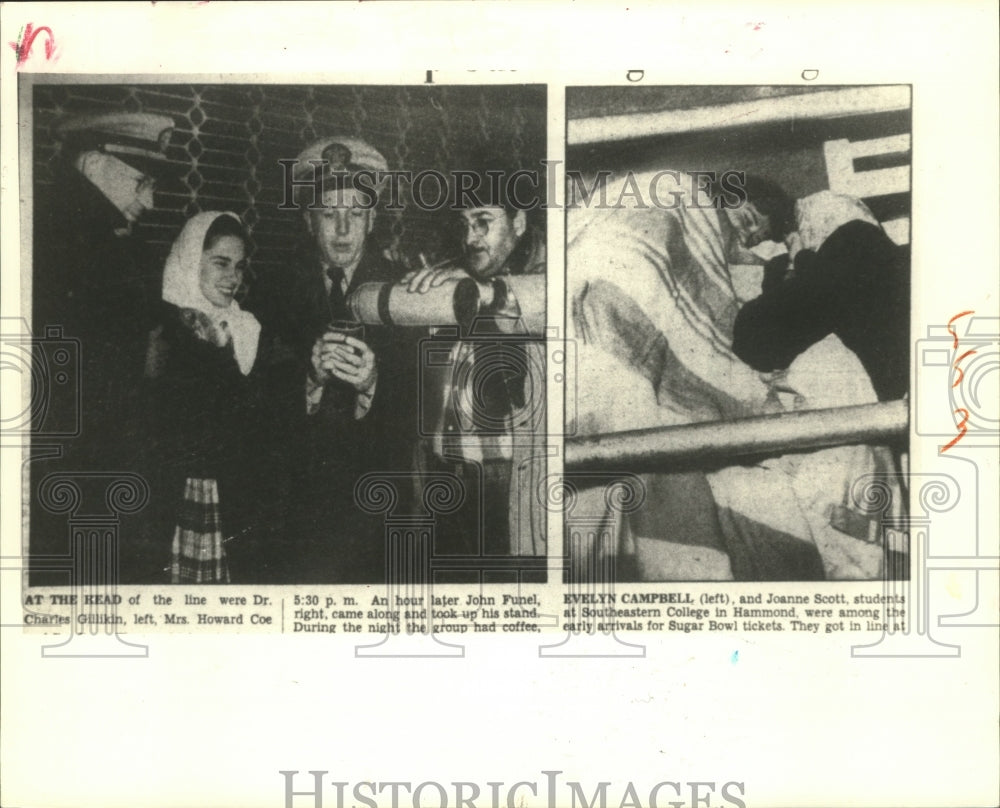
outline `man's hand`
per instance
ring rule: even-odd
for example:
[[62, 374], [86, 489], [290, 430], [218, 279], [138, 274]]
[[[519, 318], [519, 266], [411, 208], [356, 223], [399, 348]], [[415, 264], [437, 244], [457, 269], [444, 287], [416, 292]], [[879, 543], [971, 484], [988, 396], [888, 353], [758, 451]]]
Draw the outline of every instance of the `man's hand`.
[[421, 294], [450, 280], [459, 280], [471, 276], [464, 270], [457, 267], [435, 268], [425, 268], [409, 272], [401, 279], [400, 283], [407, 286], [408, 292]]
[[325, 384], [333, 378], [338, 378], [348, 383], [359, 392], [365, 392], [373, 386], [376, 378], [376, 360], [374, 354], [367, 344], [353, 337], [334, 332], [328, 332], [314, 342], [311, 358], [311, 374], [317, 383]]

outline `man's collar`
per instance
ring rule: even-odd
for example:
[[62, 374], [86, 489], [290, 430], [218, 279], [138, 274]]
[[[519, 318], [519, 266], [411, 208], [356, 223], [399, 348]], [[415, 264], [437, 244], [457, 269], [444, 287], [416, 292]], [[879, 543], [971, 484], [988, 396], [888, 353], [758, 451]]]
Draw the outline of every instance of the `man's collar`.
[[[347, 286], [349, 287], [365, 255], [362, 253], [358, 260], [348, 267], [340, 267], [344, 277]], [[330, 264], [320, 258], [320, 266], [322, 270], [322, 275], [325, 286], [330, 283], [327, 272], [334, 267]]]
[[76, 209], [73, 214], [78, 217], [84, 217], [92, 223], [98, 221], [109, 229], [114, 230], [128, 228], [129, 222], [121, 212], [104, 194], [95, 184], [72, 166], [61, 167], [56, 177], [53, 193], [60, 202], [70, 200]]
[[493, 277], [498, 277], [506, 275], [516, 275], [538, 271], [535, 265], [539, 260], [540, 251], [545, 249], [540, 234], [535, 228], [528, 226], [522, 234], [508, 256], [501, 269]]
[[73, 164], [76, 171], [98, 190], [103, 197], [117, 210], [129, 224], [133, 221], [125, 211], [134, 201], [136, 196], [133, 186], [133, 181], [137, 187], [143, 176], [142, 172], [114, 157], [97, 151], [92, 151], [79, 154]]

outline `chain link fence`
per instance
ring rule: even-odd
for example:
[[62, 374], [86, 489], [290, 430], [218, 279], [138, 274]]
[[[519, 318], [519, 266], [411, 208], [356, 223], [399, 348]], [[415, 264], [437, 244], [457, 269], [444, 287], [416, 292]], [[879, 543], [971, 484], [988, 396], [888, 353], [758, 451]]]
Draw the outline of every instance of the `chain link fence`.
[[[251, 279], [265, 272], [279, 272], [305, 234], [300, 213], [281, 210], [284, 176], [278, 160], [295, 158], [308, 143], [330, 134], [362, 137], [385, 155], [392, 170], [449, 172], [479, 166], [486, 153], [499, 169], [539, 168], [545, 153], [546, 87], [539, 85], [499, 86], [323, 86], [248, 84], [204, 85], [154, 84], [106, 85], [34, 85], [34, 172], [37, 185], [52, 184], [59, 148], [51, 127], [63, 115], [112, 111], [146, 112], [170, 115], [177, 124], [166, 155], [178, 167], [177, 177], [158, 183], [155, 209], [144, 216], [139, 232], [164, 258], [187, 217], [204, 210], [230, 210], [241, 216], [251, 236]], [[380, 212], [373, 235], [382, 247], [392, 246], [409, 255], [447, 251], [446, 211], [421, 210], [404, 189], [401, 210]]]

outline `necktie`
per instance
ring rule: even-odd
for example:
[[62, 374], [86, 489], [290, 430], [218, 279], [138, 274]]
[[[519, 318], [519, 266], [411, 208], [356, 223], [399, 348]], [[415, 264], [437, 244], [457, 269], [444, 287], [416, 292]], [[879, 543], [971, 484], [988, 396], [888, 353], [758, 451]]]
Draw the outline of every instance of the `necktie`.
[[[340, 267], [330, 267], [325, 271], [331, 282], [328, 298], [328, 311], [329, 321], [336, 320], [350, 320], [354, 318], [347, 307], [344, 291], [345, 274]], [[339, 413], [344, 417], [353, 411], [355, 400], [355, 390], [345, 381], [335, 377], [327, 384], [328, 390], [324, 395], [322, 407]]]
[[325, 271], [331, 282], [331, 287], [329, 293], [328, 299], [330, 319], [350, 319], [350, 315], [346, 305], [346, 300], [343, 289], [345, 277], [343, 270], [339, 267], [331, 267]]

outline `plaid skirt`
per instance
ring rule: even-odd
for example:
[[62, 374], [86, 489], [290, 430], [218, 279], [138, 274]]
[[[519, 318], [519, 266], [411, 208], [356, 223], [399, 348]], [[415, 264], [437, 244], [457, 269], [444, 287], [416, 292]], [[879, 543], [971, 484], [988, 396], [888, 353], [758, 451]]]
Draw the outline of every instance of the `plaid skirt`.
[[187, 478], [172, 545], [171, 582], [176, 584], [185, 583], [229, 583], [230, 577], [223, 542], [217, 481], [213, 479]]

